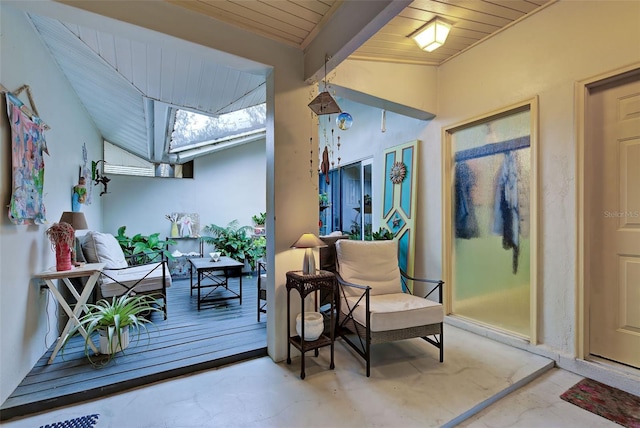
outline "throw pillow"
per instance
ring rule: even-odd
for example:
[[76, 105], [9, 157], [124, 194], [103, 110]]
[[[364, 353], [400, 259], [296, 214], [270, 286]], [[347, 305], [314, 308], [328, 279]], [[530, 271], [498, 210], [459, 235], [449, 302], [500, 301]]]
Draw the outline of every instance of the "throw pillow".
[[91, 231], [86, 234], [82, 243], [82, 249], [87, 262], [92, 263], [105, 263], [105, 269], [111, 269], [124, 268], [128, 267], [124, 254], [118, 242], [112, 234]]

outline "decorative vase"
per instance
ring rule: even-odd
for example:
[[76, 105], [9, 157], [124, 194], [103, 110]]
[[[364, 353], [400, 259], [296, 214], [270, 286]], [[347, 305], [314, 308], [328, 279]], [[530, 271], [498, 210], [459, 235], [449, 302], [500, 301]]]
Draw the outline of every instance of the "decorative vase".
[[64, 271], [72, 269], [71, 256], [71, 250], [69, 246], [66, 242], [60, 242], [55, 246], [56, 258], [56, 271]]
[[129, 346], [130, 340], [130, 331], [129, 326], [125, 328], [121, 329], [120, 338], [118, 338], [118, 335], [114, 335], [111, 340], [111, 343], [109, 343], [107, 330], [103, 329], [99, 330], [99, 349], [100, 353], [105, 355], [114, 354], [121, 351], [125, 349]]
[[[304, 317], [304, 341], [314, 341], [318, 339], [322, 334], [324, 330], [324, 319], [322, 314], [318, 312], [305, 312]], [[299, 313], [296, 318], [296, 330], [299, 336], [302, 337], [302, 328], [301, 317], [302, 313]]]
[[178, 226], [177, 222], [172, 222], [171, 229], [171, 237], [174, 238], [181, 236], [179, 234]]

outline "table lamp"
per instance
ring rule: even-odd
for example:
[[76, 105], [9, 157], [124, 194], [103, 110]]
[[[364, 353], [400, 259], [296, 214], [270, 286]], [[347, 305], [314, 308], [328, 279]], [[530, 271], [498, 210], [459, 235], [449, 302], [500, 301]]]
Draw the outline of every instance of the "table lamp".
[[[84, 213], [80, 212], [67, 212], [63, 212], [63, 213], [58, 223], [66, 223], [70, 224], [74, 231], [88, 229], [88, 227]], [[74, 244], [74, 247], [72, 253], [72, 264], [77, 266], [77, 249]]]
[[315, 258], [313, 252], [313, 248], [322, 247], [328, 246], [325, 243], [312, 233], [305, 233], [293, 244], [292, 244], [291, 248], [302, 248], [306, 249], [305, 254], [303, 261], [303, 266], [302, 273], [305, 275], [311, 274], [315, 274]]

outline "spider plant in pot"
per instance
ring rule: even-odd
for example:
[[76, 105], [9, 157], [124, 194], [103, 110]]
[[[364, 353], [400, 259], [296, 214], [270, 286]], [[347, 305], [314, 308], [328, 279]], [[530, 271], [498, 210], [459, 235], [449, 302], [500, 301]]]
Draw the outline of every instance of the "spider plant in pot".
[[[70, 338], [80, 333], [80, 329], [84, 328], [86, 335], [84, 345], [84, 353], [93, 365], [104, 365], [114, 358], [115, 354], [126, 349], [130, 342], [131, 334], [139, 340], [141, 332], [148, 334], [147, 326], [153, 323], [148, 319], [149, 312], [160, 311], [155, 298], [149, 295], [130, 295], [126, 294], [118, 297], [114, 296], [111, 300], [101, 299], [95, 304], [87, 304], [88, 312], [80, 318], [79, 324], [74, 327], [65, 341], [65, 347]], [[89, 343], [95, 335], [99, 336], [100, 352], [103, 357], [96, 359], [92, 358], [92, 351]]]

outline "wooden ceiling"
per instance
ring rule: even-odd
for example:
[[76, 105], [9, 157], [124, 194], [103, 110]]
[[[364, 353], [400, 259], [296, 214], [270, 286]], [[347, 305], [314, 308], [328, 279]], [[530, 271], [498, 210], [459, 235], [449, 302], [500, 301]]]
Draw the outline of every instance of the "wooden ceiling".
[[[500, 30], [513, 24], [555, 0], [415, 0], [398, 15], [350, 55], [351, 59], [431, 65], [440, 64]], [[324, 23], [346, 2], [334, 0], [188, 0], [166, 0], [171, 3], [214, 18], [286, 44], [305, 49], [322, 28]], [[420, 50], [409, 36], [437, 15], [454, 25], [444, 46], [430, 53]]]

